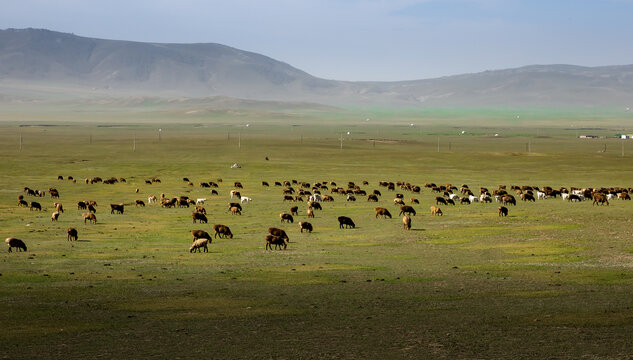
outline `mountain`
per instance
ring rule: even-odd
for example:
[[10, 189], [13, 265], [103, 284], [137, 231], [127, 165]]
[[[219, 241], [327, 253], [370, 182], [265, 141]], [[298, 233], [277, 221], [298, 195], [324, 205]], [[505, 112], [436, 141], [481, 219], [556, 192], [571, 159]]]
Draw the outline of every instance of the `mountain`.
[[516, 106], [580, 106], [629, 105], [633, 96], [633, 65], [594, 67], [586, 67], [567, 65], [539, 65], [430, 79], [394, 82], [350, 82], [321, 79], [284, 63], [262, 55], [212, 43], [198, 44], [167, 44], [95, 39], [41, 29], [0, 29], [0, 99], [16, 99], [12, 89], [21, 94], [34, 87], [42, 91], [53, 88], [81, 95], [110, 96], [132, 95], [136, 96], [199, 97], [223, 96], [257, 100], [305, 101], [336, 105], [449, 106], [489, 106], [493, 105]]

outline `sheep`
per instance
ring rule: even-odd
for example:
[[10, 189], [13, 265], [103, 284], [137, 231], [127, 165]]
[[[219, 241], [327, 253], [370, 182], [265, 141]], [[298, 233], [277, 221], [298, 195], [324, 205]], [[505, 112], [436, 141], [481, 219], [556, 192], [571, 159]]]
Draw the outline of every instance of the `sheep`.
[[322, 202], [333, 202], [334, 200], [335, 199], [331, 196], [326, 194], [322, 196]]
[[144, 201], [140, 199], [136, 199], [135, 202], [135, 206], [138, 206], [145, 207], [145, 203]]
[[394, 201], [394, 205], [405, 205], [403, 200], [400, 198], [395, 198]]
[[197, 220], [201, 222], [207, 223], [208, 221], [206, 215], [203, 214], [198, 212], [192, 212], [191, 216], [192, 216], [193, 223], [196, 223]]
[[204, 207], [200, 206], [195, 206], [195, 207], [194, 211], [200, 213], [205, 214], [203, 215], [207, 215], [206, 209]]
[[231, 198], [232, 200], [234, 196], [238, 198], [241, 198], [241, 195], [239, 191], [235, 190], [231, 190], [230, 193]]
[[371, 201], [376, 202], [378, 201], [378, 196], [375, 194], [369, 194], [367, 198], [367, 201]]
[[479, 202], [479, 198], [473, 195], [469, 195], [469, 199], [471, 203]]
[[38, 202], [32, 201], [29, 205], [30, 211], [32, 211], [34, 209], [41, 211], [42, 211], [42, 206]]
[[189, 251], [192, 253], [193, 252], [200, 252], [200, 248], [204, 248], [204, 252], [208, 252], [208, 247], [209, 239], [205, 238], [202, 238], [195, 240], [190, 247]]
[[70, 226], [67, 230], [67, 240], [70, 241], [77, 241], [78, 239], [78, 232], [75, 228], [71, 227]]
[[21, 240], [16, 238], [11, 237], [7, 238], [6, 238], [5, 242], [8, 246], [8, 252], [12, 252], [12, 248], [17, 248], [19, 252], [23, 251], [27, 252], [27, 247], [25, 243]]
[[485, 194], [481, 194], [479, 198], [480, 202], [483, 203], [492, 203], [492, 199], [489, 195]]
[[469, 198], [465, 197], [463, 197], [462, 199], [461, 197], [460, 204], [466, 204], [470, 205], [471, 203]]
[[284, 221], [288, 222], [293, 223], [294, 220], [291, 214], [283, 213], [282, 214], [281, 212], [280, 217], [282, 224]]
[[306, 231], [311, 233], [313, 231], [313, 227], [311, 223], [307, 222], [299, 222], [298, 224], [301, 232], [303, 232], [303, 230], [307, 230]]
[[593, 201], [592, 205], [594, 205], [598, 204], [602, 206], [603, 205], [606, 203], [607, 207], [609, 204], [607, 197], [602, 193], [596, 193], [594, 194], [593, 195]]
[[404, 229], [406, 230], [410, 230], [411, 228], [411, 217], [407, 215], [404, 215], [402, 219]]
[[84, 220], [84, 223], [86, 223], [86, 220], [89, 220], [91, 223], [96, 224], [97, 221], [96, 216], [94, 213], [90, 213], [91, 212], [87, 213], [83, 213], [82, 216]]
[[212, 189], [211, 191], [211, 195], [219, 195], [219, 193], [215, 190]]
[[522, 201], [530, 201], [535, 202], [535, 200], [534, 196], [529, 194], [530, 193], [524, 193], [520, 195]]
[[122, 203], [118, 203], [120, 204], [110, 204], [111, 208], [111, 214], [117, 213], [119, 214], [123, 214], [124, 210], [124, 204]]
[[214, 238], [218, 235], [221, 239], [224, 235], [224, 238], [233, 238], [233, 235], [229, 227], [225, 225], [219, 224], [217, 224], [213, 226], [214, 232]]
[[63, 207], [64, 206], [60, 203], [55, 202], [54, 204], [56, 211], [61, 212], [59, 213], [63, 213], [64, 212]]
[[447, 202], [445, 198], [440, 196], [439, 196], [435, 198], [436, 204], [437, 205], [442, 204], [447, 205]]
[[413, 207], [405, 205], [400, 207], [401, 211], [400, 211], [399, 215], [402, 215], [407, 214], [415, 216], [416, 214], [416, 212]]
[[286, 242], [285, 241], [282, 237], [272, 235], [268, 235], [265, 237], [266, 243], [265, 249], [268, 250], [273, 250], [272, 245], [275, 245], [275, 248], [280, 247], [285, 250], [287, 246]]
[[233, 215], [241, 215], [241, 210], [237, 207], [231, 207], [230, 210]]
[[376, 214], [376, 218], [380, 217], [378, 216], [383, 216], [384, 218], [389, 217], [391, 220], [392, 216], [388, 210], [388, 209], [380, 207], [375, 207], [374, 210]]
[[505, 195], [501, 198], [503, 205], [512, 204], [512, 205], [516, 206], [516, 202], [515, 198], [511, 195], [507, 194], [508, 195]]
[[631, 200], [631, 198], [629, 194], [625, 192], [620, 192], [617, 197], [621, 200]]
[[286, 201], [293, 201], [294, 203], [295, 199], [293, 196], [288, 195], [284, 195], [283, 199], [284, 203]]
[[89, 212], [96, 213], [96, 209], [92, 204], [88, 204], [87, 208]]
[[354, 195], [348, 194], [346, 200], [347, 201], [356, 201], [356, 199]]
[[192, 236], [193, 236], [193, 240], [194, 242], [199, 239], [207, 239], [212, 242], [211, 237], [206, 231], [202, 230], [191, 230]]
[[196, 205], [203, 205], [207, 199], [205, 198], [197, 198], [196, 201]]
[[450, 194], [449, 197], [451, 200], [456, 201], [460, 201], [460, 197], [456, 194]]
[[537, 191], [537, 198], [538, 200], [542, 200], [547, 199], [547, 197], [546, 193], [541, 191]]
[[322, 198], [320, 194], [314, 194], [309, 197], [309, 202], [321, 202], [322, 200]]
[[253, 200], [249, 197], [242, 196], [240, 199], [241, 204], [242, 203], [246, 202], [250, 202]]
[[262, 181], [262, 186], [269, 187], [270, 186], [268, 182], [264, 181]]
[[351, 218], [344, 216], [339, 216], [338, 218], [339, 226], [342, 230], [344, 225], [345, 227], [346, 228], [355, 228], [355, 224]]
[[273, 228], [269, 228], [268, 230], [271, 235], [278, 236], [284, 239], [285, 239], [286, 242], [290, 242], [289, 239], [289, 238], [285, 231], [281, 229], [272, 227]]
[[413, 204], [419, 204], [419, 200], [415, 198], [410, 198], [410, 202]]
[[229, 204], [228, 202], [229, 207], [229, 211], [231, 211], [231, 208], [235, 207], [238, 208], [241, 212], [242, 208], [241, 205], [238, 203], [234, 203], [230, 202]]
[[433, 216], [443, 216], [443, 214], [440, 208], [436, 206], [431, 206], [430, 208], [432, 217]]
[[293, 215], [298, 216], [298, 206], [294, 206], [290, 208], [290, 214]]
[[18, 202], [18, 206], [22, 206], [27, 207], [29, 206], [27, 202], [25, 200], [21, 199]]
[[56, 222], [58, 220], [60, 213], [57, 211], [56, 211], [52, 213], [51, 217], [51, 221]]
[[499, 207], [498, 208], [498, 216], [503, 217], [508, 215], [508, 210], [505, 206], [501, 206]]
[[149, 196], [148, 197], [148, 202], [149, 204], [156, 203], [157, 203], [158, 200], [156, 196], [155, 195], [151, 195]]

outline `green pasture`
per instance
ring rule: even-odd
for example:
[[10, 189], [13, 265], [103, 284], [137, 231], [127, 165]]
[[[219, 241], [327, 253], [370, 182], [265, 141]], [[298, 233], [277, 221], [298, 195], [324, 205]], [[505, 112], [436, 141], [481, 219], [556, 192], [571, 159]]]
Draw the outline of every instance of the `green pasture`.
[[[25, 105], [7, 107], [0, 115], [0, 238], [17, 237], [26, 241], [28, 252], [1, 253], [0, 260], [0, 359], [59, 358], [376, 359], [394, 358], [465, 359], [619, 359], [633, 356], [630, 344], [633, 331], [633, 202], [613, 200], [609, 206], [565, 202], [558, 198], [511, 206], [508, 218], [497, 217], [498, 203], [442, 206], [444, 217], [431, 217], [429, 209], [437, 195], [424, 188], [420, 194], [378, 187], [379, 180], [468, 185], [473, 191], [505, 185], [600, 187], [633, 186], [633, 143], [613, 138], [616, 133], [626, 133], [630, 114], [611, 109], [568, 111], [511, 109], [447, 110], [330, 109], [322, 110], [211, 110], [147, 104], [112, 107], [67, 104], [60, 109], [31, 109]], [[383, 193], [378, 203], [370, 203], [362, 196], [349, 203], [339, 194], [310, 220], [305, 218], [306, 202], [283, 202], [281, 189], [272, 183], [291, 179], [313, 183], [327, 181], [345, 187], [350, 180], [369, 192], [377, 188]], [[162, 194], [206, 199], [209, 224], [192, 224], [191, 208], [134, 207], [134, 200]], [[233, 239], [214, 239], [207, 253], [189, 253], [192, 228], [212, 232], [212, 224], [227, 224], [235, 235]], [[396, 191], [420, 200], [411, 231], [405, 231], [393, 200]], [[16, 205], [24, 186], [39, 190], [59, 189], [60, 199], [26, 197], [26, 201], [39, 201], [45, 209], [40, 213]], [[269, 227], [285, 228], [291, 240], [286, 250], [265, 251], [263, 241]], [[238, 217], [226, 212], [235, 180], [243, 184], [242, 194], [253, 199]], [[97, 224], [84, 224], [75, 203], [81, 200], [97, 201]], [[125, 184], [84, 184], [85, 177], [125, 177]], [[279, 214], [299, 205], [294, 224], [280, 224]], [[342, 214], [355, 220], [357, 229], [339, 229], [336, 218]], [[217, 197], [198, 184], [222, 178]], [[62, 202], [65, 210], [56, 223], [50, 221], [54, 201]], [[373, 207], [388, 207], [394, 219], [375, 219]], [[66, 228], [73, 226], [79, 230], [79, 242], [66, 241]], [[109, 203], [126, 203], [124, 215], [110, 214]], [[300, 234], [297, 221], [312, 222], [315, 232]], [[577, 139], [584, 134], [608, 137], [597, 139]], [[161, 179], [161, 183], [145, 184], [152, 176]]]

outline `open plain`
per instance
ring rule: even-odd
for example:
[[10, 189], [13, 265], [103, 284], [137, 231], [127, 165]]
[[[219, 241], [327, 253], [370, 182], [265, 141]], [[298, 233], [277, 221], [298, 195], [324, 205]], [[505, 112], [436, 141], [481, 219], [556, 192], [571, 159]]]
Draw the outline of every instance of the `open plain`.
[[[613, 137], [631, 117], [630, 112], [596, 109], [583, 111], [494, 109], [482, 110], [297, 109], [209, 111], [141, 102], [133, 104], [70, 104], [50, 110], [18, 105], [7, 107], [0, 115], [0, 222], [2, 236], [24, 239], [29, 251], [0, 255], [0, 359], [60, 358], [378, 359], [391, 358], [616, 359], [633, 356], [630, 345], [633, 328], [633, 202], [613, 199], [608, 206], [595, 206], [589, 201], [571, 203], [558, 197], [510, 206], [508, 217], [498, 217], [498, 203], [442, 206], [443, 216], [430, 216], [436, 195], [424, 183], [467, 185], [478, 195], [481, 186], [493, 190], [502, 185], [569, 187], [633, 187], [633, 145]], [[305, 202], [287, 203], [275, 181], [333, 182], [345, 188], [350, 180], [369, 193], [376, 188], [382, 193], [377, 204], [360, 195], [354, 203], [337, 194], [308, 220]], [[135, 207], [134, 201], [163, 193], [168, 197], [204, 198], [209, 224], [192, 223], [191, 208], [164, 208], [157, 204]], [[212, 224], [228, 224], [235, 237], [212, 240], [208, 253], [190, 253], [191, 229], [211, 230]], [[410, 232], [403, 229], [394, 193], [419, 199]], [[283, 227], [291, 239], [286, 250], [264, 250], [268, 227]], [[226, 211], [234, 181], [243, 183], [242, 195], [252, 198], [239, 216]], [[41, 213], [16, 204], [25, 186], [46, 191], [46, 197], [24, 196], [43, 205]], [[86, 199], [97, 202], [97, 224], [84, 223], [76, 204]], [[380, 187], [379, 181], [403, 181], [423, 187], [421, 193]], [[280, 223], [279, 214], [296, 205], [300, 210], [293, 223]], [[356, 229], [340, 229], [336, 218], [343, 215], [354, 219]], [[125, 178], [127, 182], [86, 184], [84, 178]], [[65, 210], [56, 222], [50, 221], [54, 202], [62, 203]], [[383, 206], [395, 216], [391, 219], [376, 218], [373, 208]], [[198, 184], [219, 179], [218, 196]], [[314, 226], [313, 233], [300, 232], [296, 222], [309, 220]], [[66, 228], [77, 227], [79, 241], [67, 242]], [[110, 203], [125, 203], [124, 214], [110, 214]], [[58, 189], [61, 198], [53, 200], [47, 192], [50, 187]], [[587, 134], [608, 138], [578, 139]], [[157, 177], [161, 183], [144, 182]]]

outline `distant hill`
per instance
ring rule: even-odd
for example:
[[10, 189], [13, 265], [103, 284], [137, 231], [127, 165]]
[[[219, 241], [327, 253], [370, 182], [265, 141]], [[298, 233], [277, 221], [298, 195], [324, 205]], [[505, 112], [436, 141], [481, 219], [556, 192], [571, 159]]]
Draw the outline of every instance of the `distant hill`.
[[349, 82], [320, 79], [287, 64], [262, 55], [217, 44], [167, 44], [95, 39], [46, 30], [32, 29], [0, 29], [0, 101], [28, 96], [29, 89], [46, 92], [50, 88], [84, 96], [88, 92], [96, 96], [121, 96], [202, 97], [223, 96], [254, 100], [305, 101], [336, 105], [425, 106], [604, 106], [609, 105], [630, 106], [633, 101], [633, 65], [596, 67], [592, 68], [568, 65], [539, 65], [430, 79], [395, 82]]

